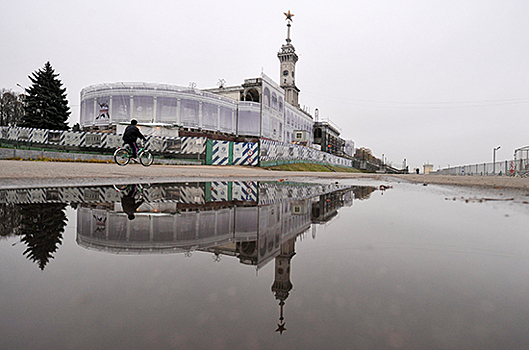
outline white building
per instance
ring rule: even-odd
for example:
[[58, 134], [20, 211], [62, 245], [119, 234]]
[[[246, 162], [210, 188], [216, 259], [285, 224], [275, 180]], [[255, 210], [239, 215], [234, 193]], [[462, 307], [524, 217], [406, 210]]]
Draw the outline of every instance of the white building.
[[242, 85], [227, 87], [222, 85], [217, 88], [201, 90], [191, 87], [186, 88], [172, 85], [145, 83], [109, 83], [89, 86], [81, 90], [80, 125], [84, 130], [103, 129], [116, 130], [117, 125], [136, 119], [140, 124], [147, 124], [176, 126], [181, 130], [205, 133], [218, 133], [235, 137], [254, 137], [289, 143], [294, 140], [294, 131], [305, 131], [310, 137], [306, 145], [313, 145], [313, 116], [299, 108], [298, 101], [299, 90], [295, 84], [295, 68], [298, 58], [290, 38], [291, 17], [287, 17], [287, 38], [278, 55], [281, 70], [279, 85], [263, 73], [259, 78], [246, 79]]

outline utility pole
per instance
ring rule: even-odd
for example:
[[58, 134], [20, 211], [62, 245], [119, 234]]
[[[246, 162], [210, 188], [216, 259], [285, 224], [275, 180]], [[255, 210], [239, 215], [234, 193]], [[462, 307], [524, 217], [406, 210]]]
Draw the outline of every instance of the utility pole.
[[493, 175], [495, 175], [495, 165], [496, 155], [496, 151], [502, 147], [500, 146], [493, 148]]

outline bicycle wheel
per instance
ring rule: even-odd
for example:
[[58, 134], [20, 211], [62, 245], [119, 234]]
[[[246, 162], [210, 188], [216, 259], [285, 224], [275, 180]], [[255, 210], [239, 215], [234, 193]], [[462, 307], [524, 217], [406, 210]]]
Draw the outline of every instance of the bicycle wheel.
[[130, 161], [129, 153], [126, 149], [120, 148], [121, 149], [117, 149], [114, 154], [114, 160], [119, 166], [123, 166], [127, 165]]
[[154, 158], [150, 152], [145, 150], [139, 153], [139, 160], [142, 165], [145, 166], [149, 166], [153, 163], [154, 159]]
[[118, 192], [120, 192], [126, 190], [129, 185], [113, 185], [114, 189]]

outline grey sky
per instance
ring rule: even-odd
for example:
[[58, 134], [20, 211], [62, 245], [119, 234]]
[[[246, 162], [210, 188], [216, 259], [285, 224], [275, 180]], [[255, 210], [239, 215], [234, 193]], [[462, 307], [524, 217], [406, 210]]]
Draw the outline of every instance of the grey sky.
[[185, 86], [194, 81], [198, 88], [215, 87], [219, 79], [224, 79], [228, 85], [236, 85], [263, 72], [278, 82], [279, 62], [276, 55], [286, 38], [285, 11], [290, 10], [294, 15], [291, 37], [299, 57], [296, 75], [301, 105], [320, 110], [321, 117], [330, 119], [340, 126], [344, 138], [354, 140], [357, 147], [368, 146], [378, 158], [383, 155], [399, 167], [405, 157], [413, 168], [429, 161], [437, 167], [492, 161], [492, 147], [501, 145], [496, 159], [511, 159], [515, 148], [529, 145], [527, 121], [529, 109], [529, 2], [522, 0], [425, 0], [407, 1], [390, 0], [310, 2], [304, 1], [113, 1], [62, 1], [23, 0], [4, 2], [0, 12], [0, 87], [21, 91], [16, 84], [29, 85], [28, 76], [49, 60], [67, 88], [72, 112], [71, 125], [79, 120], [79, 92], [88, 85], [110, 82], [140, 82], [163, 83]]

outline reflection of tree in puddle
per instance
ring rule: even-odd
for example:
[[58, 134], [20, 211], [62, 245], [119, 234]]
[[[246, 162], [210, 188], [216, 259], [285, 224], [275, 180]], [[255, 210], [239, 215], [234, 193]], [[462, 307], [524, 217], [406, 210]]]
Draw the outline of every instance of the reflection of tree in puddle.
[[21, 206], [22, 221], [20, 229], [21, 239], [28, 247], [24, 252], [27, 258], [37, 263], [42, 271], [51, 258], [53, 258], [52, 253], [55, 253], [62, 241], [64, 230], [67, 222], [67, 218], [65, 212], [66, 204], [28, 204]]
[[63, 234], [67, 221], [65, 212], [66, 204], [54, 203], [52, 204], [20, 204], [16, 205], [10, 204], [0, 206], [0, 212], [2, 215], [2, 229], [1, 234], [5, 236], [12, 235], [16, 235], [21, 236], [21, 241], [27, 245], [27, 249], [23, 253], [27, 258], [38, 264], [39, 268], [43, 270], [59, 247], [62, 242]]
[[376, 189], [375, 187], [365, 186], [358, 186], [360, 187], [355, 187], [353, 188], [354, 198], [360, 200], [365, 200], [370, 198], [372, 191], [373, 193]]
[[6, 237], [19, 234], [18, 233], [21, 220], [22, 217], [20, 213], [19, 205], [15, 204], [0, 204], [0, 237]]

